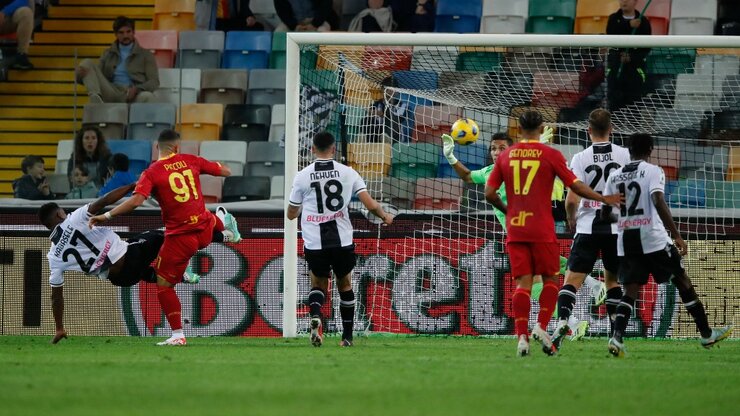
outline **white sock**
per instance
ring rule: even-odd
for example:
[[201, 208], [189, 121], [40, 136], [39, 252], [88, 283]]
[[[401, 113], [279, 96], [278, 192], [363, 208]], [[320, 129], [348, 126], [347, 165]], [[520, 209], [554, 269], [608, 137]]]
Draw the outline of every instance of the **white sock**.
[[172, 338], [184, 338], [184, 333], [182, 329], [178, 330], [174, 330], [172, 333]]
[[579, 321], [574, 315], [570, 315], [568, 319], [568, 324], [569, 328], [574, 329], [575, 329]]
[[601, 282], [593, 277], [589, 275], [587, 275], [585, 279], [584, 284], [592, 291], [599, 287]]
[[234, 240], [234, 233], [228, 230], [223, 230], [222, 233], [224, 237], [223, 240], [223, 242], [230, 242]]

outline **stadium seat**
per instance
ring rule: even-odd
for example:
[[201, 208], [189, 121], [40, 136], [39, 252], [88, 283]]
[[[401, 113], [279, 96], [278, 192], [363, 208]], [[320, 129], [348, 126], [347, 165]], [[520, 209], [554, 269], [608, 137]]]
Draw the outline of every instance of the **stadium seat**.
[[337, 70], [337, 65], [341, 60], [345, 60], [350, 64], [361, 67], [362, 56], [364, 55], [364, 46], [329, 45], [320, 45], [317, 59], [315, 67], [317, 69], [321, 69], [335, 71]]
[[125, 139], [125, 134], [126, 126], [128, 122], [128, 104], [124, 103], [102, 103], [100, 104], [86, 104], [84, 107], [83, 118], [82, 122], [84, 126], [93, 126], [100, 129], [106, 139]]
[[284, 104], [277, 104], [272, 106], [271, 116], [270, 131], [268, 140], [272, 142], [279, 142], [283, 141], [285, 129], [286, 108]]
[[340, 26], [340, 31], [347, 31], [349, 27], [351, 20], [361, 11], [367, 8], [367, 0], [343, 0], [341, 5]]
[[483, 2], [482, 15], [480, 33], [503, 34], [512, 34], [525, 33], [526, 29], [526, 21], [528, 14], [529, 4], [529, 0], [488, 0]]
[[322, 91], [337, 94], [340, 87], [337, 71], [321, 70], [301, 70], [301, 83], [314, 87]]
[[221, 202], [223, 191], [223, 186], [224, 178], [216, 176], [202, 174], [200, 177], [201, 190], [203, 197], [205, 203], [217, 203]]
[[457, 71], [468, 71], [483, 72], [496, 71], [500, 70], [502, 62], [504, 61], [504, 54], [498, 48], [490, 47], [461, 47], [456, 63], [456, 67]]
[[264, 176], [268, 177], [284, 175], [284, 157], [285, 159], [284, 149], [279, 143], [271, 142], [251, 142], [248, 147], [247, 165], [245, 171], [245, 176]]
[[709, 187], [707, 199], [707, 208], [730, 209], [740, 209], [740, 182], [722, 181], [717, 181], [715, 182], [708, 182]]
[[227, 140], [247, 142], [258, 141], [267, 141], [269, 137], [269, 131], [271, 119], [271, 107], [267, 105], [237, 104], [226, 105], [224, 113], [224, 123], [222, 135], [222, 140]]
[[383, 176], [388, 176], [391, 166], [391, 154], [392, 152], [391, 145], [386, 143], [349, 143], [347, 146], [347, 152], [349, 165], [357, 171], [367, 181], [381, 181]]
[[577, 0], [576, 17], [574, 33], [579, 34], [605, 34], [609, 15], [620, 9], [619, 0]]
[[[736, 182], [740, 181], [740, 146], [732, 146], [729, 150], [727, 172], [727, 181]], [[740, 194], [735, 197], [740, 198]]]
[[196, 0], [155, 0], [154, 5], [154, 13], [153, 17], [152, 28], [156, 30], [166, 30], [183, 31], [196, 29], [195, 16], [195, 12]]
[[158, 68], [173, 68], [178, 48], [178, 32], [170, 30], [136, 30], [135, 35], [136, 40], [141, 47], [148, 50], [154, 54]]
[[274, 69], [286, 69], [286, 32], [274, 32], [272, 42], [272, 50], [270, 54], [270, 63], [269, 68]]
[[458, 48], [453, 46], [414, 46], [411, 67], [410, 69], [416, 71], [436, 71], [434, 72], [453, 71], [456, 69], [455, 65], [458, 57]]
[[479, 33], [482, 8], [482, 0], [438, 0], [437, 5], [435, 23], [435, 32], [448, 33]]
[[262, 104], [271, 106], [275, 104], [285, 104], [286, 74], [284, 70], [270, 69], [257, 69], [250, 71], [249, 78], [247, 104]]
[[408, 144], [397, 143], [393, 145], [392, 158], [392, 167], [391, 176], [398, 178], [416, 179], [421, 178], [436, 177], [436, 173], [439, 161], [439, 155], [442, 150], [441, 146], [432, 143]]
[[453, 123], [461, 117], [462, 113], [462, 109], [458, 107], [445, 105], [435, 106], [431, 106], [417, 105], [414, 110], [415, 114], [414, 118], [415, 122], [414, 135], [413, 139], [418, 142], [439, 143], [441, 135], [449, 132]]
[[416, 180], [413, 178], [399, 178], [385, 177], [382, 182], [382, 202], [390, 203], [400, 209], [413, 209], [414, 199], [416, 188]]
[[[477, 170], [482, 168], [488, 164], [489, 155], [488, 146], [480, 141], [473, 144], [465, 146], [455, 146], [455, 155], [459, 161], [471, 171]], [[459, 178], [453, 167], [449, 165], [444, 155], [442, 153], [439, 158], [439, 168], [437, 173], [437, 177], [442, 178]]]
[[717, 1], [713, 0], [709, 1], [685, 0], [672, 0], [671, 5], [671, 12], [669, 33], [672, 35], [714, 35], [714, 27], [717, 15]]
[[673, 48], [652, 48], [646, 60], [648, 74], [667, 74], [674, 75], [693, 72], [693, 68], [696, 55], [695, 49]]
[[129, 172], [136, 176], [140, 175], [149, 165], [151, 161], [151, 142], [147, 140], [108, 140], [107, 143], [112, 154], [118, 153], [122, 153], [127, 155], [129, 159]]
[[679, 180], [673, 187], [667, 199], [668, 204], [672, 207], [682, 208], [693, 207], [706, 207], [706, 182], [701, 180]]
[[413, 53], [413, 47], [409, 46], [366, 46], [362, 59], [362, 68], [366, 70], [385, 71], [410, 70]]
[[49, 184], [49, 188], [52, 193], [56, 194], [58, 200], [59, 199], [70, 192], [70, 179], [66, 173], [57, 173], [47, 174], [46, 177]]
[[153, 141], [157, 140], [161, 131], [167, 129], [172, 129], [176, 122], [176, 115], [177, 109], [174, 104], [164, 103], [132, 103], [129, 109], [129, 116], [127, 134], [128, 139], [136, 139]]
[[463, 187], [463, 181], [458, 178], [423, 178], [417, 180], [414, 204], [414, 209], [423, 210], [446, 210], [455, 211], [459, 210]]
[[212, 69], [220, 67], [221, 57], [224, 47], [224, 32], [220, 31], [182, 31], [180, 35], [178, 62], [178, 67], [183, 68]]
[[271, 178], [270, 199], [284, 199], [284, 185], [285, 179], [284, 181], [284, 176], [275, 176]]
[[488, 92], [495, 102], [499, 102], [506, 106], [517, 105], [529, 105], [531, 101], [533, 90], [533, 77], [531, 73], [524, 73], [516, 74], [497, 72], [488, 72], [483, 77], [483, 81], [485, 82], [484, 91]]
[[59, 140], [57, 146], [56, 161], [55, 168], [54, 172], [58, 174], [62, 174], [66, 175], [68, 171], [68, 164], [74, 151], [74, 140]]
[[[668, 35], [669, 31], [671, 0], [652, 0], [649, 7], [645, 12], [646, 17], [647, 16], [651, 26], [651, 35]], [[636, 10], [642, 12], [648, 0], [638, 0], [636, 7]]]
[[159, 69], [159, 75], [160, 87], [154, 92], [155, 100], [158, 102], [170, 103], [179, 106], [182, 104], [189, 104], [196, 103], [199, 92], [201, 81], [201, 69]]
[[268, 68], [269, 57], [272, 47], [272, 38], [273, 36], [271, 32], [250, 32], [232, 31], [227, 33], [226, 38], [226, 44], [224, 53], [222, 66], [223, 68], [244, 69], [259, 69]]
[[714, 91], [714, 75], [685, 74], [677, 74], [674, 107], [678, 109], [694, 109], [713, 110], [718, 108], [721, 95], [721, 91]]
[[270, 177], [264, 177], [234, 176], [230, 176], [225, 178], [223, 187], [222, 202], [233, 202], [259, 200], [266, 200], [270, 198]]
[[396, 83], [397, 87], [407, 89], [430, 90], [436, 90], [438, 86], [438, 76], [437, 72], [429, 71], [407, 71], [393, 71], [393, 77]]
[[533, 75], [533, 87], [532, 106], [548, 106], [562, 108], [574, 108], [585, 95], [580, 89], [580, 72], [535, 72]]
[[211, 69], [202, 71], [201, 78], [201, 102], [205, 103], [236, 104], [241, 104], [245, 102], [248, 82], [248, 76], [247, 71], [243, 70], [223, 69]]
[[[683, 143], [681, 146], [680, 163], [681, 171], [694, 171], [703, 168], [706, 163], [710, 163], [712, 158], [714, 149], [708, 146], [699, 146], [695, 144]], [[689, 179], [693, 177], [680, 175], [678, 177], [685, 177]]]
[[243, 172], [247, 157], [247, 142], [207, 141], [206, 141], [200, 144], [200, 156], [209, 160], [220, 162], [230, 167], [232, 173], [237, 175]]
[[[346, 104], [362, 107], [368, 107], [376, 100], [383, 99], [383, 88], [380, 84], [384, 82], [391, 73], [387, 71], [367, 71], [365, 76], [349, 71], [345, 71], [344, 86], [344, 98]], [[337, 79], [336, 87], [341, 87]], [[381, 83], [379, 83], [373, 80], [381, 80]]]
[[506, 61], [501, 65], [506, 71], [514, 73], [534, 73], [540, 71], [549, 71], [554, 65], [554, 58], [549, 48], [513, 48], [507, 56]]
[[654, 147], [653, 152], [649, 161], [660, 166], [664, 172], [667, 180], [674, 180], [678, 179], [678, 172], [680, 167], [681, 151], [678, 146], [666, 146], [658, 145]]
[[185, 104], [180, 107], [179, 120], [178, 124], [182, 138], [185, 140], [219, 140], [221, 128], [223, 120], [223, 105], [219, 104]]
[[527, 20], [528, 33], [547, 34], [573, 34], [574, 22], [576, 14], [576, 0], [563, 0], [559, 1], [545, 0], [530, 0], [529, 5], [529, 16]]

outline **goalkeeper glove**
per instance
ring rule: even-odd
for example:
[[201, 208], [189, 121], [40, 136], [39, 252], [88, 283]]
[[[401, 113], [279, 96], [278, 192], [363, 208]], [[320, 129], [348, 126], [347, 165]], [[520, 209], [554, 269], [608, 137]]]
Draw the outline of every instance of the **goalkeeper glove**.
[[544, 130], [542, 134], [539, 139], [540, 143], [548, 143], [552, 141], [554, 129], [553, 128], [549, 126], [545, 126]]
[[450, 165], [453, 165], [459, 162], [454, 155], [454, 141], [452, 137], [446, 133], [441, 136], [443, 144], [443, 153], [447, 160]]

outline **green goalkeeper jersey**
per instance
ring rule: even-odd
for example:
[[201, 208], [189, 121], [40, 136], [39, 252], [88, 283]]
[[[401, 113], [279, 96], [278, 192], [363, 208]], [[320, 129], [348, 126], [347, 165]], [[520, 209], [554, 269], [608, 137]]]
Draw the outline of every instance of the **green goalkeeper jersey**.
[[[471, 171], [471, 179], [474, 184], [486, 184], [489, 176], [493, 169], [494, 165], [492, 164], [479, 169], [480, 170]], [[564, 183], [557, 177], [554, 183], [551, 199], [555, 201], [559, 201], [564, 199]], [[494, 208], [494, 214], [506, 232], [506, 215], [501, 211]], [[497, 192], [497, 193], [505, 204], [507, 203], [507, 198], [505, 190], [505, 185], [503, 182]]]

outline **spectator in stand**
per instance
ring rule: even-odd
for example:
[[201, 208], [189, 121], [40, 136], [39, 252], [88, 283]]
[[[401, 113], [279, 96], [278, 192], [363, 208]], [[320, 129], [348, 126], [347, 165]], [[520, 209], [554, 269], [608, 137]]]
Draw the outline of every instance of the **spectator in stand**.
[[49, 183], [45, 175], [44, 161], [42, 157], [33, 155], [29, 155], [22, 160], [21, 167], [24, 175], [13, 182], [14, 197], [19, 199], [38, 200], [51, 200], [56, 198], [55, 194], [51, 192]]
[[434, 32], [435, 11], [434, 0], [390, 0], [390, 6], [393, 12], [393, 18], [397, 26], [396, 29], [397, 32]]
[[383, 100], [376, 100], [368, 111], [368, 115], [362, 120], [362, 133], [366, 142], [376, 143], [380, 143], [384, 142], [385, 122], [385, 104]]
[[10, 66], [14, 69], [26, 70], [34, 68], [28, 57], [28, 52], [34, 26], [34, 0], [0, 0], [0, 34], [5, 34], [16, 33], [17, 37], [17, 56], [15, 62]]
[[111, 154], [106, 143], [102, 132], [97, 127], [86, 127], [79, 131], [75, 139], [73, 152], [68, 165], [68, 175], [71, 175], [75, 166], [80, 165], [84, 165], [89, 173], [89, 179], [98, 187], [102, 186], [105, 178], [108, 174], [108, 162]]
[[65, 197], [65, 199], [80, 199], [97, 198], [98, 190], [94, 183], [89, 178], [89, 172], [83, 163], [76, 166], [73, 170], [72, 176], [70, 178], [72, 185], [69, 193]]
[[90, 103], [114, 102], [126, 103], [135, 102], [150, 102], [153, 98], [153, 92], [159, 87], [158, 69], [154, 56], [150, 51], [141, 47], [135, 39], [135, 21], [120, 15], [113, 23], [113, 30], [117, 40], [102, 55], [98, 64], [89, 59], [84, 59], [76, 69], [76, 75], [78, 82], [84, 83], [88, 93]]
[[[650, 48], [611, 48], [608, 53], [606, 74], [608, 83], [607, 95], [608, 107], [611, 112], [633, 103], [641, 98], [646, 80], [646, 58], [650, 51]], [[620, 9], [609, 16], [606, 31], [607, 35], [651, 35], [651, 27], [647, 17], [641, 15], [636, 9], [637, 0], [620, 0]]]
[[[100, 190], [98, 195], [102, 196], [116, 188], [134, 183], [136, 183], [136, 178], [133, 174], [129, 172], [129, 159], [125, 154], [117, 153], [111, 156], [108, 169], [109, 173], [109, 177], [102, 188]], [[131, 196], [131, 192], [125, 195], [127, 196]]]
[[266, 30], [265, 25], [257, 20], [249, 6], [251, 0], [219, 0], [216, 26], [216, 30], [227, 31], [262, 31]]
[[274, 30], [277, 32], [300, 31], [313, 31], [326, 32], [338, 27], [338, 17], [334, 11], [332, 5], [332, 0], [274, 0], [274, 4], [276, 12], [282, 23]]
[[348, 30], [351, 32], [362, 32], [366, 33], [373, 32], [391, 32], [394, 28], [393, 16], [392, 11], [383, 0], [367, 0], [368, 8], [364, 9], [354, 17], [350, 23]]

